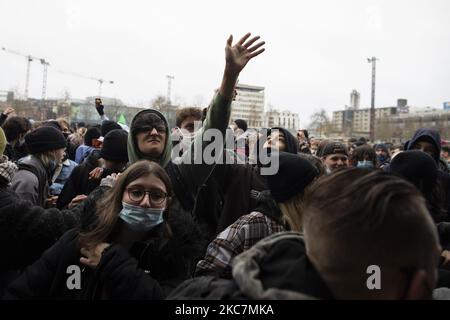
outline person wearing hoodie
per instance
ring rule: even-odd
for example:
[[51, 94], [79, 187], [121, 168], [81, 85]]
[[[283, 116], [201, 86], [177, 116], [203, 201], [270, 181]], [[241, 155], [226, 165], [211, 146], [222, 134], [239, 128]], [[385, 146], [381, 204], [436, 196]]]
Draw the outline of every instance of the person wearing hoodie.
[[379, 144], [375, 145], [374, 149], [377, 156], [378, 163], [380, 168], [382, 168], [387, 164], [389, 163], [391, 159], [388, 146], [385, 144]]
[[232, 299], [273, 300], [294, 299], [380, 299], [384, 300], [407, 299], [431, 299], [435, 293], [437, 268], [440, 249], [437, 232], [420, 193], [413, 185], [403, 179], [379, 170], [370, 171], [360, 168], [350, 168], [322, 177], [306, 191], [303, 212], [303, 234], [288, 232], [276, 233], [262, 240], [248, 250], [235, 257], [232, 264], [232, 280], [219, 279], [213, 276], [206, 276], [183, 282], [167, 299]]
[[174, 193], [171, 209], [174, 215], [186, 214], [191, 216], [195, 206], [197, 194], [213, 171], [216, 163], [208, 164], [204, 162], [197, 164], [196, 150], [203, 152], [210, 142], [203, 138], [205, 132], [211, 129], [220, 130], [223, 142], [230, 117], [230, 110], [236, 82], [240, 73], [251, 59], [263, 52], [264, 42], [258, 42], [259, 37], [250, 38], [251, 34], [249, 32], [234, 45], [232, 35], [227, 41], [225, 49], [226, 64], [221, 85], [209, 108], [202, 128], [195, 136], [188, 150], [176, 161], [171, 161], [172, 145], [168, 124], [163, 114], [156, 110], [150, 109], [143, 110], [135, 115], [131, 122], [128, 140], [128, 155], [131, 163], [144, 159], [154, 161], [161, 165], [167, 172], [172, 182]]
[[[162, 299], [177, 285], [191, 276], [190, 260], [198, 254], [199, 233], [194, 223], [171, 211], [171, 200], [173, 195], [170, 179], [164, 169], [154, 162], [143, 160], [133, 164], [119, 176], [113, 188], [108, 190], [97, 206], [95, 223], [83, 223], [80, 227], [69, 231], [37, 261], [26, 269], [24, 273], [9, 286], [3, 298], [7, 299], [60, 299], [95, 300]], [[80, 272], [79, 287], [72, 285], [71, 275], [68, 268], [84, 269]]]
[[438, 167], [438, 182], [440, 186], [445, 199], [445, 205], [444, 209], [446, 210], [444, 221], [450, 221], [450, 175], [447, 168], [446, 164], [442, 162], [440, 158], [441, 152], [441, 139], [440, 135], [438, 131], [434, 129], [422, 128], [417, 130], [411, 139], [405, 145], [405, 150], [418, 150], [426, 153], [432, 157], [435, 161]]
[[209, 245], [205, 257], [197, 265], [196, 272], [197, 276], [213, 274], [223, 278], [231, 278], [231, 261], [237, 255], [249, 249], [260, 240], [274, 233], [289, 230], [301, 232], [302, 228], [302, 205], [304, 189], [319, 176], [319, 172], [312, 163], [296, 154], [279, 152], [279, 169], [277, 174], [267, 176], [269, 190], [261, 192], [257, 196], [258, 205], [255, 211], [241, 217], [217, 236]]
[[428, 154], [435, 159], [436, 163], [439, 165], [439, 169], [444, 172], [448, 172], [447, 164], [440, 159], [441, 153], [441, 139], [440, 135], [438, 131], [434, 129], [422, 128], [417, 130], [411, 139], [406, 144], [405, 150], [419, 150]]
[[[444, 197], [438, 178], [438, 169], [434, 160], [427, 154], [418, 150], [411, 150], [402, 152], [392, 159], [387, 171], [403, 178], [415, 185], [425, 198], [427, 207], [434, 221], [437, 225], [441, 247], [445, 250], [440, 254], [444, 258], [450, 254], [450, 243], [448, 239], [450, 235], [450, 223], [443, 221], [446, 212], [445, 208]], [[440, 282], [446, 282], [448, 287], [450, 279], [450, 271], [446, 270], [450, 268], [450, 262], [444, 260], [440, 266], [439, 272]], [[449, 279], [444, 281], [443, 279]]]
[[445, 202], [445, 194], [441, 193], [443, 191], [438, 178], [438, 168], [433, 158], [426, 153], [416, 150], [410, 150], [399, 153], [392, 161], [389, 166], [385, 168], [385, 171], [395, 174], [407, 180], [416, 186], [422, 193], [427, 202], [427, 206], [435, 223], [442, 222], [446, 215]]
[[[56, 203], [57, 207], [61, 209], [67, 207], [76, 196], [83, 195], [88, 196], [93, 190], [99, 186], [102, 179], [113, 173], [118, 173], [123, 171], [128, 161], [127, 150], [127, 143], [128, 135], [126, 131], [121, 129], [116, 129], [107, 133], [104, 139], [100, 150], [94, 150], [86, 159], [83, 163], [75, 167], [63, 188]], [[98, 176], [92, 176], [91, 172], [97, 168], [102, 168]]]

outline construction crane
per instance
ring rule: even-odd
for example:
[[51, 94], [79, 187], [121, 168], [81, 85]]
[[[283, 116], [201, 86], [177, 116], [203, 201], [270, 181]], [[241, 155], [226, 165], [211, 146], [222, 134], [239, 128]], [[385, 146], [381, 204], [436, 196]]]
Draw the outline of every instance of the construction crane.
[[38, 58], [31, 55], [27, 55], [14, 50], [9, 49], [2, 46], [2, 50], [9, 53], [21, 56], [26, 58], [27, 63], [26, 76], [25, 82], [24, 97], [26, 101], [28, 98], [29, 89], [30, 67], [32, 61], [36, 60], [40, 61], [44, 68], [43, 71], [43, 79], [42, 96], [42, 100], [44, 100], [46, 95], [47, 77], [47, 69], [50, 64], [49, 63], [49, 62], [42, 58]]
[[114, 81], [102, 79], [103, 78], [98, 78], [82, 75], [77, 73], [62, 71], [58, 70], [57, 72], [64, 74], [71, 75], [71, 76], [80, 77], [86, 79], [94, 80], [98, 82], [99, 83], [99, 87], [98, 96], [101, 97], [103, 83], [114, 84]]

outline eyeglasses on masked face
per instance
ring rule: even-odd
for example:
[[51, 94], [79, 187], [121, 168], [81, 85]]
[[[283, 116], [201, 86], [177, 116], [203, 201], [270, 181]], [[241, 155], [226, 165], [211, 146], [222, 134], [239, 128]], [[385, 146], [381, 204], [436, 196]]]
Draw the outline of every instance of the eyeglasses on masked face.
[[143, 200], [147, 193], [152, 204], [159, 205], [163, 203], [166, 199], [168, 197], [167, 193], [163, 192], [164, 191], [154, 189], [152, 190], [146, 190], [142, 188], [135, 187], [131, 187], [126, 189], [129, 199], [134, 202], [139, 203]]

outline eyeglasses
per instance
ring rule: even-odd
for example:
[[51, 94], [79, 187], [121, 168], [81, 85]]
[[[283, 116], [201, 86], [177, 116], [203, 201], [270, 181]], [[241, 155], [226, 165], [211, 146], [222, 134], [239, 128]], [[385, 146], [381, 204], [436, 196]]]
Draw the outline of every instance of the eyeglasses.
[[151, 190], [147, 191], [143, 189], [137, 188], [130, 188], [126, 189], [128, 196], [133, 202], [140, 203], [144, 198], [147, 193], [152, 203], [157, 205], [162, 204], [167, 197], [168, 196], [165, 192], [158, 190]]
[[160, 134], [165, 134], [166, 132], [166, 127], [161, 125], [157, 126], [147, 125], [149, 126], [142, 126], [135, 128], [134, 133], [136, 134], [146, 132], [150, 132], [154, 130], [152, 129], [156, 129], [159, 135]]

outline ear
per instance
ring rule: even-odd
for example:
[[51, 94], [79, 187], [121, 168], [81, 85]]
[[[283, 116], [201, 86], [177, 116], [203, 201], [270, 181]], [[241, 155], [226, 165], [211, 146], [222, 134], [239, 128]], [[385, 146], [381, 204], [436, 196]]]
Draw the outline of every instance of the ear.
[[422, 269], [415, 271], [412, 277], [408, 288], [406, 288], [406, 292], [405, 299], [408, 300], [423, 300], [432, 298], [432, 292], [433, 288], [430, 286], [428, 276], [426, 272]]

